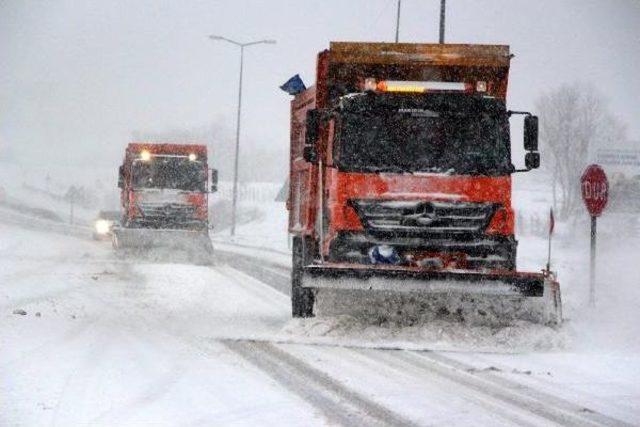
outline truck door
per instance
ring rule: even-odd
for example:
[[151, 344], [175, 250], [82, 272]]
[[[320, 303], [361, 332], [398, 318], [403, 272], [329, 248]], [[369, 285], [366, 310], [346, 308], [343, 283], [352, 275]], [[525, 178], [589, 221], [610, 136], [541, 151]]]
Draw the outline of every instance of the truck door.
[[315, 91], [311, 89], [302, 96], [298, 97], [292, 101], [291, 118], [290, 180], [289, 205], [290, 210], [289, 221], [289, 232], [296, 234], [313, 234], [315, 216], [314, 212], [316, 199], [317, 175], [317, 166], [305, 161], [303, 155], [305, 139], [306, 112], [315, 107]]

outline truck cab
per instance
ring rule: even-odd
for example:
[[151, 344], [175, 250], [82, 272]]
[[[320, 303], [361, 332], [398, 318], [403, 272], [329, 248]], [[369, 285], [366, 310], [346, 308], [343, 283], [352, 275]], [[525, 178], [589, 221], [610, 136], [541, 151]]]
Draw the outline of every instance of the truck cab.
[[[510, 54], [507, 46], [332, 43], [331, 48], [318, 56], [318, 84], [292, 101], [291, 203], [290, 232], [309, 237], [317, 243], [315, 255], [333, 262], [388, 263], [434, 268], [497, 269], [515, 270], [517, 243], [514, 236], [514, 213], [511, 203], [511, 176], [516, 170], [512, 163], [508, 112], [505, 105]], [[535, 147], [530, 147], [529, 166], [536, 167], [539, 160]]]

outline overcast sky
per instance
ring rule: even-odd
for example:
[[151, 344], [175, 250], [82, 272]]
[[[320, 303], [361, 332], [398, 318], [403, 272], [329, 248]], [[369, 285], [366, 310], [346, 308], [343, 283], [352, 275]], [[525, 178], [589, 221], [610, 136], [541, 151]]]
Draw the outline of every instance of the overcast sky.
[[[277, 39], [277, 44], [252, 47], [246, 50], [242, 142], [246, 153], [254, 146], [273, 147], [285, 153], [288, 142], [288, 113], [290, 97], [277, 88], [293, 74], [300, 73], [307, 84], [312, 85], [316, 54], [332, 40], [389, 41], [394, 37], [396, 0], [242, 1], [166, 1], [152, 0], [52, 1], [0, 0], [0, 151], [15, 146], [13, 157], [38, 163], [76, 164], [90, 161], [104, 166], [117, 164], [133, 130], [152, 131], [206, 126], [216, 120], [233, 130], [235, 125], [239, 51], [233, 46], [208, 40], [206, 36], [213, 33], [242, 41], [266, 38]], [[516, 56], [512, 63], [508, 104], [513, 109], [534, 109], [534, 99], [543, 91], [577, 80], [591, 82], [607, 96], [611, 109], [628, 127], [629, 139], [640, 141], [640, 1], [607, 0], [597, 1], [500, 1], [448, 0], [446, 42], [510, 44]], [[400, 41], [415, 42], [437, 42], [439, 0], [403, 0]]]

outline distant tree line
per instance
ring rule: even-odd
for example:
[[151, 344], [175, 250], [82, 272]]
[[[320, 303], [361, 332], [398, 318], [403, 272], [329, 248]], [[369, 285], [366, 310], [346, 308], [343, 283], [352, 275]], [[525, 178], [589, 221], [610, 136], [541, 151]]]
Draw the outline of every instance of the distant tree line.
[[543, 166], [551, 175], [554, 200], [554, 206], [560, 217], [564, 218], [575, 215], [581, 207], [580, 177], [589, 160], [590, 150], [625, 141], [626, 129], [609, 111], [604, 97], [593, 85], [582, 83], [565, 84], [544, 94], [536, 100], [536, 110], [540, 118], [540, 136], [543, 160]]

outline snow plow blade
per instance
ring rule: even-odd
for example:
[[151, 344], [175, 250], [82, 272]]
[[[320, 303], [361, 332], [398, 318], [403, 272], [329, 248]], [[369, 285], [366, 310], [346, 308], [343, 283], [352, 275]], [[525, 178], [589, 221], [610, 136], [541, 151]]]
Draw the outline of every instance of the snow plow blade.
[[119, 228], [113, 230], [113, 237], [112, 241], [114, 249], [118, 251], [123, 250], [132, 250], [140, 252], [151, 251], [158, 249], [165, 249], [181, 251], [185, 251], [189, 253], [191, 257], [197, 257], [197, 259], [209, 259], [213, 251], [212, 243], [207, 232], [199, 231], [184, 230], [132, 228]]
[[461, 320], [494, 323], [509, 323], [515, 320], [524, 320], [545, 324], [560, 324], [562, 320], [561, 302], [559, 285], [553, 274], [513, 272], [482, 272], [463, 270], [434, 271], [408, 267], [388, 266], [363, 266], [340, 264], [324, 264], [304, 266], [301, 287], [314, 290], [316, 309], [323, 314], [339, 315], [341, 310], [351, 311], [370, 310], [374, 305], [387, 310], [399, 312], [408, 306], [417, 311], [418, 316], [427, 320], [443, 317], [453, 317]]

